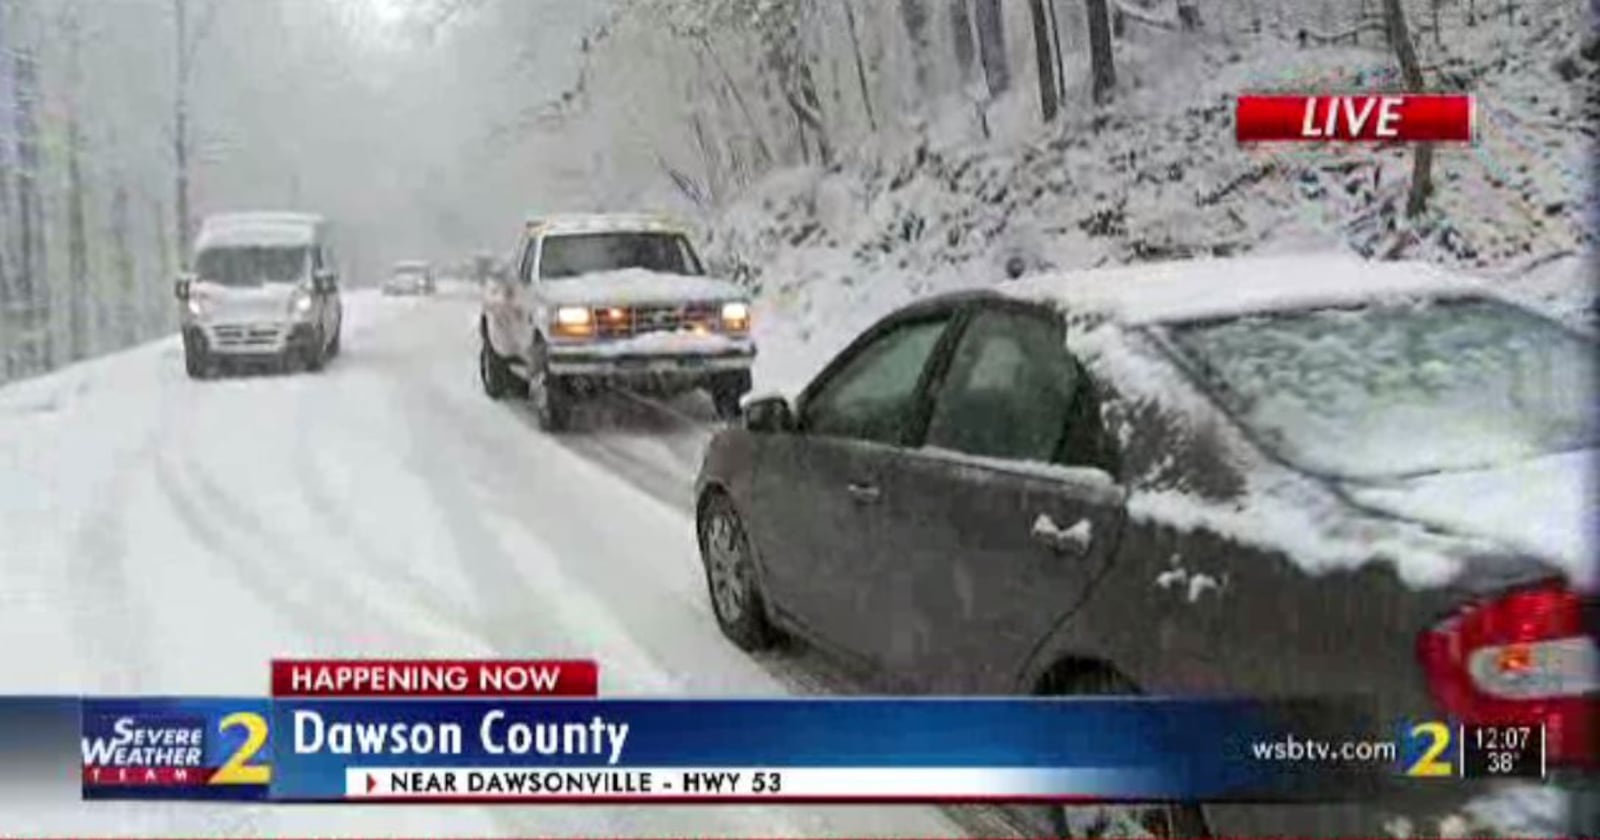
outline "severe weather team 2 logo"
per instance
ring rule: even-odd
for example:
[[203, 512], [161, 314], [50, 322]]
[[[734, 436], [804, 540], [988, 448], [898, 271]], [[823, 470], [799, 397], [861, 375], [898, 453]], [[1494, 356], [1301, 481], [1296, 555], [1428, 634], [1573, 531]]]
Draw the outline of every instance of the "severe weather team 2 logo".
[[201, 714], [159, 713], [92, 714], [84, 716], [82, 741], [83, 783], [85, 790], [142, 787], [186, 788], [220, 786], [264, 786], [270, 782], [270, 766], [250, 763], [266, 742], [267, 725], [262, 715], [252, 712], [238, 712], [217, 716]]

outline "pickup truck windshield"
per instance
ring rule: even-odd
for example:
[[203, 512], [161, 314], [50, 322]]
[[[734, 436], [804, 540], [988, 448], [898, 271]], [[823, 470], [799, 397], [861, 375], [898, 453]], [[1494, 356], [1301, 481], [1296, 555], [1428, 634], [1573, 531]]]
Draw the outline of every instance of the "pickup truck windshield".
[[262, 247], [240, 246], [204, 250], [196, 258], [195, 271], [200, 281], [233, 287], [257, 286], [267, 283], [299, 283], [305, 278], [308, 261], [308, 249], [300, 246], [288, 247]]
[[635, 232], [594, 233], [550, 235], [543, 240], [539, 275], [545, 279], [569, 278], [591, 273], [637, 268], [663, 273], [687, 275], [698, 275], [703, 273], [700, 263], [684, 237], [679, 234]]

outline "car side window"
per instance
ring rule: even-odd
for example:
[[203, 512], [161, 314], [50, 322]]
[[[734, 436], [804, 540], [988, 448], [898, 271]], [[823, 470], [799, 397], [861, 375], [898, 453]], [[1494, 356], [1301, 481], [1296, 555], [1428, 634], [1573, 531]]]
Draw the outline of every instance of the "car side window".
[[1069, 428], [1073, 405], [1084, 377], [1066, 350], [1061, 327], [1049, 318], [1009, 311], [987, 311], [976, 316], [962, 335], [935, 402], [926, 437], [926, 445], [980, 456], [1044, 462], [1057, 461]]
[[529, 238], [521, 250], [521, 257], [517, 273], [518, 280], [524, 284], [530, 284], [533, 278], [534, 270], [534, 256], [539, 243], [538, 238]]
[[917, 410], [917, 392], [924, 370], [950, 319], [949, 314], [940, 317], [905, 323], [880, 336], [857, 352], [806, 403], [802, 411], [801, 428], [807, 433], [893, 444], [901, 444]]

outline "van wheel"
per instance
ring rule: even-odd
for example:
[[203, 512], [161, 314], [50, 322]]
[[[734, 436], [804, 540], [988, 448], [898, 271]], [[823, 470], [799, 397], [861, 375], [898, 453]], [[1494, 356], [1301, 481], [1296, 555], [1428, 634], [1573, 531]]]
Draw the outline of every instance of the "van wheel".
[[[1202, 811], [1198, 804], [1164, 803], [1156, 805], [1069, 805], [1049, 808], [1044, 817], [1051, 836], [1062, 838], [1204, 838], [1211, 836]], [[1047, 676], [1041, 685], [1039, 693], [1048, 696], [1133, 696], [1141, 693], [1136, 686], [1107, 666], [1100, 664], [1086, 664], [1081, 667], [1067, 668]]]
[[341, 347], [342, 322], [336, 327], [331, 342], [327, 344], [326, 356], [330, 359], [339, 355]]
[[310, 372], [320, 372], [324, 367], [328, 354], [323, 338], [319, 333], [316, 341], [305, 349], [302, 361], [305, 369]]
[[486, 395], [493, 399], [501, 399], [512, 393], [516, 379], [505, 359], [494, 352], [485, 337], [481, 340], [479, 366], [480, 379]]
[[212, 371], [212, 365], [207, 353], [203, 348], [197, 346], [193, 343], [186, 341], [184, 346], [185, 366], [187, 374], [191, 379], [208, 379]]
[[716, 492], [701, 505], [697, 525], [700, 551], [707, 580], [708, 593], [719, 628], [726, 637], [743, 650], [756, 651], [771, 647], [780, 636], [769, 621], [765, 600], [757, 578], [753, 555], [743, 523], [732, 502], [724, 493]]

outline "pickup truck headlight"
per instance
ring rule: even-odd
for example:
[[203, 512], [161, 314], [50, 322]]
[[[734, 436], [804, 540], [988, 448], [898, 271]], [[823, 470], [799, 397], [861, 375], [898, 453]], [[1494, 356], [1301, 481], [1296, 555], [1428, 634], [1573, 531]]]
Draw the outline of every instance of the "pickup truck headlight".
[[556, 309], [554, 321], [554, 330], [557, 335], [568, 337], [588, 337], [593, 335], [594, 331], [593, 313], [588, 307], [562, 306]]
[[206, 300], [201, 295], [191, 292], [185, 303], [187, 310], [194, 318], [203, 319], [207, 316], [208, 310], [208, 306]]
[[748, 331], [750, 327], [750, 313], [749, 306], [746, 302], [736, 301], [724, 303], [721, 309], [721, 315], [722, 327], [725, 332], [735, 333]]

